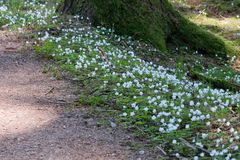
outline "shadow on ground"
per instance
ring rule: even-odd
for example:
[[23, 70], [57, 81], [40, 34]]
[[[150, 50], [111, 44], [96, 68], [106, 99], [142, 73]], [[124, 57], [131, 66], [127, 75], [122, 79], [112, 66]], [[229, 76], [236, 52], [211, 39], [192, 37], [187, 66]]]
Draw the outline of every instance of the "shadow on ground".
[[21, 54], [17, 51], [22, 44], [20, 40], [13, 34], [2, 31], [0, 33], [0, 122], [0, 159], [3, 160], [85, 160], [108, 160], [135, 159], [139, 158], [130, 151], [128, 147], [120, 145], [122, 141], [127, 138], [126, 134], [117, 132], [113, 134], [112, 129], [107, 127], [96, 127], [96, 120], [90, 118], [85, 120], [84, 116], [86, 111], [82, 108], [70, 108], [69, 104], [77, 98], [72, 93], [76, 88], [71, 84], [65, 81], [56, 80], [49, 75], [42, 73], [42, 63], [31, 56], [31, 54]]

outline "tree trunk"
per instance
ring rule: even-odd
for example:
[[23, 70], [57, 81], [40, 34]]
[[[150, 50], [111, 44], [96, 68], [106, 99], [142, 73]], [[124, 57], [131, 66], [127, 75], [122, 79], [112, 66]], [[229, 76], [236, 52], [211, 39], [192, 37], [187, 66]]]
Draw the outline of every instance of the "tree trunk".
[[63, 4], [58, 8], [62, 13], [73, 14], [78, 14], [90, 18], [91, 21], [95, 26], [100, 25], [110, 28], [114, 28], [118, 34], [127, 35], [150, 42], [154, 46], [162, 51], [167, 51], [167, 44], [173, 44], [176, 46], [187, 46], [200, 52], [224, 57], [228, 54], [234, 52], [234, 49], [222, 39], [209, 32], [205, 31], [182, 16], [173, 7], [167, 0], [65, 0]]

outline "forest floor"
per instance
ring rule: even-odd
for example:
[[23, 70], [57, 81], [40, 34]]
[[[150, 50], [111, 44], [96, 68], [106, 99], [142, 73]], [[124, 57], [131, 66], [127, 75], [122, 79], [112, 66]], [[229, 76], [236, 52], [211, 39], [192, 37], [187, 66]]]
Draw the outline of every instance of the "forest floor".
[[239, 49], [240, 47], [240, 1], [234, 0], [225, 1], [223, 0], [216, 1], [210, 0], [203, 1], [199, 0], [171, 0], [171, 1], [178, 10], [190, 20], [195, 23], [202, 27], [202, 28], [210, 31], [217, 35], [223, 37], [227, 40], [231, 41], [234, 46]]
[[[122, 140], [128, 136], [117, 131], [113, 133], [111, 128], [106, 128], [96, 127], [96, 119], [86, 117], [84, 109], [72, 107], [68, 105], [76, 99], [73, 93], [77, 88], [68, 82], [61, 80], [57, 80], [50, 75], [43, 73], [43, 64], [46, 63], [36, 58], [30, 53], [22, 53], [18, 50], [22, 47], [22, 42], [15, 34], [4, 31], [0, 31], [0, 120], [0, 160], [26, 160], [33, 159], [57, 160], [104, 159], [131, 159], [135, 156], [128, 148], [121, 146]], [[136, 156], [134, 159], [140, 158]]]
[[[229, 56], [229, 60], [224, 60], [220, 57], [204, 55], [185, 46], [173, 46], [169, 49], [169, 53], [163, 53], [146, 43], [135, 40], [130, 37], [117, 35], [112, 29], [107, 29], [102, 26], [92, 27], [87, 19], [78, 15], [72, 16], [67, 16], [56, 13], [56, 3], [45, 3], [39, 0], [18, 0], [0, 1], [0, 41], [0, 160], [45, 159], [61, 160], [102, 159], [132, 159], [136, 160], [163, 159], [240, 159], [240, 90], [240, 60], [235, 56]], [[227, 38], [229, 34], [234, 46], [239, 47], [238, 29], [239, 17], [233, 17], [234, 30], [222, 29], [216, 30], [217, 26], [211, 26], [200, 24], [203, 28], [210, 30], [216, 34]], [[182, 13], [192, 21], [191, 17], [209, 19], [203, 14], [191, 15], [196, 12], [191, 10]], [[224, 28], [229, 26], [233, 21], [226, 23], [224, 18]], [[221, 20], [213, 18], [211, 25]]]

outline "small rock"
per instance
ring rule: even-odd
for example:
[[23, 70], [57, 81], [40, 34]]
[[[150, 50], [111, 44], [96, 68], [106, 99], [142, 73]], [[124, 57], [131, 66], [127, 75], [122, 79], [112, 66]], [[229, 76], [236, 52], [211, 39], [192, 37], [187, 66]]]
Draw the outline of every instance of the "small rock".
[[57, 79], [55, 77], [51, 77], [50, 80], [54, 80], [53, 81]]
[[84, 124], [88, 127], [96, 126], [96, 121], [93, 119], [91, 118], [86, 120], [85, 119]]
[[111, 127], [114, 128], [117, 126], [114, 122], [109, 122], [111, 123]]
[[142, 150], [138, 152], [140, 153], [138, 154], [142, 155], [146, 152], [143, 150]]

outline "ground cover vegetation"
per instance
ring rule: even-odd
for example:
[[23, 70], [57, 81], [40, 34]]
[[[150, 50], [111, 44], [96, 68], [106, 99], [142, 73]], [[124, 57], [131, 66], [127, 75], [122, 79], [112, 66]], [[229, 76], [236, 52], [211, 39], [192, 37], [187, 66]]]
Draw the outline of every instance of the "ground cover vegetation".
[[[112, 110], [111, 115], [116, 120], [115, 124], [129, 131], [144, 142], [148, 148], [158, 148], [160, 155], [164, 158], [168, 158], [211, 159], [239, 159], [240, 136], [239, 131], [240, 94], [238, 90], [231, 90], [240, 85], [239, 78], [239, 72], [232, 69], [230, 65], [226, 65], [227, 61], [222, 60], [225, 65], [211, 63], [206, 67], [200, 53], [190, 50], [184, 46], [163, 54], [151, 45], [134, 39], [128, 36], [118, 36], [113, 29], [105, 28], [101, 26], [92, 27], [87, 17], [79, 15], [65, 17], [55, 12], [57, 6], [39, 0], [13, 1], [0, 1], [0, 23], [2, 27], [18, 31], [24, 35], [31, 30], [34, 39], [26, 45], [32, 45], [36, 53], [50, 59], [54, 60], [60, 71], [70, 75], [82, 85], [83, 91], [78, 102], [93, 108], [97, 106]], [[149, 55], [156, 55], [157, 52], [162, 56], [167, 56], [175, 58], [170, 66], [161, 63], [161, 59], [152, 58], [152, 60], [148, 59]], [[183, 56], [185, 52], [191, 57], [200, 57], [192, 62], [186, 62]], [[215, 57], [219, 62], [222, 57]], [[220, 80], [221, 85], [216, 87]], [[211, 64], [215, 66], [210, 68]], [[191, 76], [193, 71], [195, 75]]]

